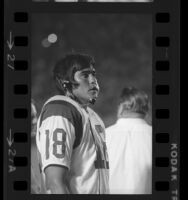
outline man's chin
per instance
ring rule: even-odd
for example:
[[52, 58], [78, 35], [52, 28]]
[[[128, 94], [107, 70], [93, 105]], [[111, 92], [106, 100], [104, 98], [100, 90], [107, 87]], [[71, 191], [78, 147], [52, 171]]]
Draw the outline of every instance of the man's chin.
[[94, 95], [90, 95], [92, 94], [88, 95], [86, 96], [88, 97], [82, 98], [78, 98], [79, 102], [82, 104], [88, 104], [89, 103], [90, 104], [94, 104], [98, 97], [98, 94]]
[[88, 100], [88, 101], [90, 104], [94, 104], [98, 97], [98, 95], [89, 95]]
[[90, 104], [94, 105], [96, 101], [96, 98], [91, 98], [89, 101]]
[[97, 99], [98, 98], [98, 94], [94, 95], [93, 95], [89, 98], [93, 99]]

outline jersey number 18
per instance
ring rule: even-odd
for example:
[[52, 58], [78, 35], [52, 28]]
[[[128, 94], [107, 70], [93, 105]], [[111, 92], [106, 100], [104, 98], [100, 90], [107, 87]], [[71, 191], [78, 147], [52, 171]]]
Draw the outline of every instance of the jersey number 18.
[[[65, 147], [66, 136], [66, 132], [62, 129], [58, 128], [53, 131], [53, 135], [52, 140], [53, 138], [53, 155], [58, 158], [63, 158], [65, 154], [65, 150], [66, 146]], [[46, 130], [46, 159], [49, 159], [49, 144], [50, 146], [49, 133], [50, 133], [49, 130]], [[58, 150], [58, 146], [61, 150], [59, 152]]]

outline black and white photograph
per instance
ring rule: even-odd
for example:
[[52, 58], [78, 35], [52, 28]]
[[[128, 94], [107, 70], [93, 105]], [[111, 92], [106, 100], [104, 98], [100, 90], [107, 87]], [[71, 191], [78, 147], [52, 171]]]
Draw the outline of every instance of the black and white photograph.
[[3, 151], [3, 200], [46, 200], [51, 199], [55, 200], [81, 198], [103, 200], [109, 199], [142, 200], [178, 200], [180, 196], [180, 95], [181, 45], [181, 4], [179, 0], [4, 0], [3, 35], [4, 44], [3, 53]]
[[[33, 13], [31, 20], [31, 118], [31, 194], [97, 194], [152, 195], [152, 190], [152, 15], [140, 13]], [[130, 1], [133, 2], [152, 2], [142, 0]]]

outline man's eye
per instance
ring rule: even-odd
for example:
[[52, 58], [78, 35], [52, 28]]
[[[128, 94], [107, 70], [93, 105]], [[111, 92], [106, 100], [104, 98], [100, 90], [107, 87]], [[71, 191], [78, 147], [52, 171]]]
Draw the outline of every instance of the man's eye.
[[87, 73], [83, 74], [84, 79], [85, 78], [88, 78], [89, 74]]
[[96, 72], [93, 72], [92, 74], [95, 78], [96, 76]]

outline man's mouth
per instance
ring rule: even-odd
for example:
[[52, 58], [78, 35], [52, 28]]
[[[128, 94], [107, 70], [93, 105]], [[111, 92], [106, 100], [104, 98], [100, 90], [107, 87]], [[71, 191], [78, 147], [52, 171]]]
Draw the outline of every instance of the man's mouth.
[[91, 87], [93, 88], [89, 89], [89, 91], [97, 91], [98, 93], [99, 89], [96, 87]]

